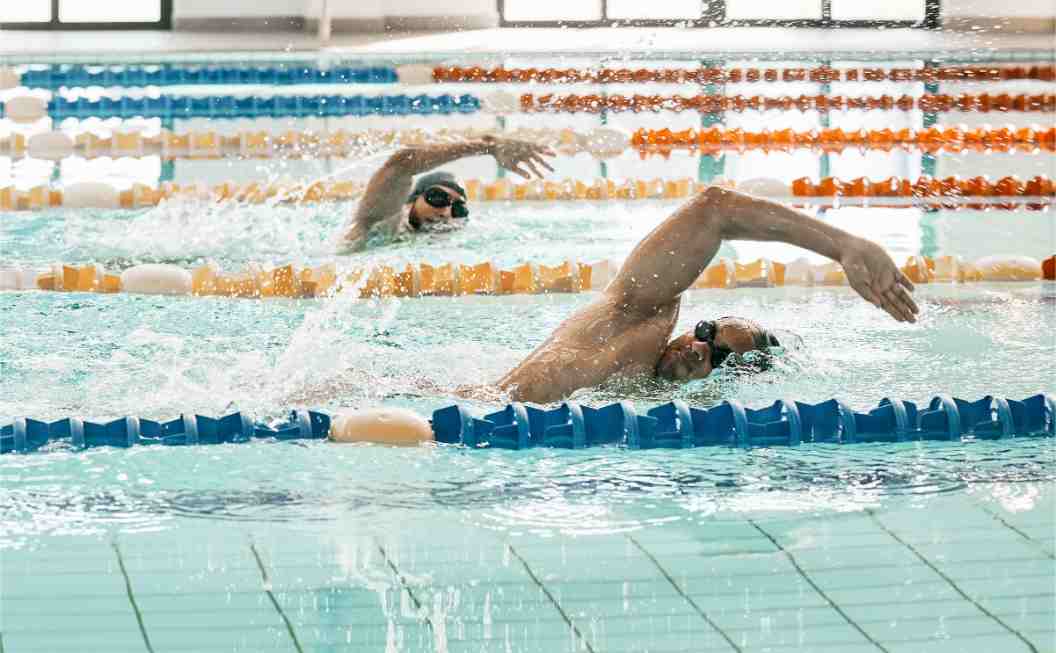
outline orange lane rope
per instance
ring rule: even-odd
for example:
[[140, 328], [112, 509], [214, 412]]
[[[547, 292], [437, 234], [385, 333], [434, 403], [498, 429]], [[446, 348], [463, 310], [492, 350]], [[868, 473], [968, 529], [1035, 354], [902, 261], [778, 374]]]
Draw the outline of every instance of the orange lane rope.
[[639, 129], [631, 136], [630, 145], [643, 153], [655, 152], [666, 153], [674, 149], [691, 149], [703, 154], [752, 151], [785, 152], [801, 149], [837, 153], [847, 149], [890, 151], [894, 149], [917, 150], [932, 154], [940, 152], [955, 153], [970, 151], [981, 153], [999, 153], [1016, 152], [1030, 154], [1040, 151], [1056, 153], [1056, 128], [1043, 129], [1038, 126], [1018, 128], [997, 128], [933, 127], [921, 130], [898, 129], [844, 131], [840, 128], [802, 131], [788, 129], [757, 132], [715, 127], [697, 130]]
[[776, 97], [734, 95], [730, 96], [706, 95], [686, 96], [635, 95], [631, 96], [590, 94], [586, 95], [524, 94], [520, 95], [520, 106], [523, 112], [575, 112], [598, 113], [602, 111], [618, 112], [694, 111], [709, 113], [782, 110], [787, 111], [900, 110], [904, 111], [919, 110], [930, 113], [957, 111], [970, 112], [1056, 112], [1056, 95], [999, 94], [993, 95], [984, 93], [953, 96], [944, 94], [928, 94], [917, 97], [909, 95], [896, 96], [852, 97], [821, 95], [782, 96]]
[[[850, 180], [843, 180], [833, 177], [826, 177], [816, 182], [807, 177], [794, 180], [791, 185], [792, 195], [797, 198], [862, 198], [919, 198], [926, 201], [930, 198], [1007, 198], [1026, 197], [1044, 199], [1046, 203], [1026, 203], [1026, 208], [1036, 210], [1046, 209], [1054, 194], [1053, 180], [1047, 177], [1037, 176], [1025, 181], [1013, 176], [1007, 176], [995, 181], [979, 176], [968, 178], [951, 177], [935, 178], [923, 176], [914, 181], [908, 179], [892, 177], [876, 183], [862, 177]], [[1014, 203], [975, 203], [957, 203], [964, 208], [979, 210], [989, 208], [1014, 209], [1018, 205]]]
[[921, 82], [960, 81], [993, 82], [1019, 80], [1054, 81], [1054, 65], [1033, 65], [1029, 66], [962, 66], [907, 68], [854, 68], [836, 69], [828, 67], [804, 68], [726, 68], [706, 67], [693, 69], [567, 68], [494, 68], [449, 66], [433, 68], [433, 79], [437, 82], [519, 83], [666, 83], [677, 84], [688, 83], [703, 84], [755, 82], [803, 82], [824, 83], [841, 82]]

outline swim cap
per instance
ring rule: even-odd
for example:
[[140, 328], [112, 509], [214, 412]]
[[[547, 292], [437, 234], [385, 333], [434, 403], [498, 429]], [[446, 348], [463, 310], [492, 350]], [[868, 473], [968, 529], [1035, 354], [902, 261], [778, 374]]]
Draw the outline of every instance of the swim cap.
[[777, 347], [782, 346], [774, 334], [768, 330], [764, 329], [761, 332], [753, 336], [754, 341], [757, 349], [764, 350], [768, 347]]
[[463, 187], [458, 184], [455, 176], [451, 173], [444, 171], [437, 171], [419, 177], [416, 182], [412, 192], [407, 199], [407, 203], [413, 202], [429, 188], [437, 186], [442, 186], [458, 193], [464, 198], [468, 197]]

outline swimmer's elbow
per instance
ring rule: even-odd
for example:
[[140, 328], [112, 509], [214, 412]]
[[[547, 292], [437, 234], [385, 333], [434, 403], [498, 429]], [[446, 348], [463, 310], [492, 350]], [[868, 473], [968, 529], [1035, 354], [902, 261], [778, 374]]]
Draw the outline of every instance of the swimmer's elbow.
[[407, 174], [413, 169], [418, 157], [418, 153], [416, 149], [412, 148], [404, 148], [397, 151], [388, 158], [379, 170], [380, 173], [396, 176]]
[[697, 194], [698, 199], [707, 204], [714, 204], [720, 202], [727, 197], [731, 190], [715, 184], [710, 184]]
[[716, 185], [710, 185], [705, 188], [694, 198], [691, 213], [695, 222], [717, 227], [721, 232], [725, 232], [730, 201], [735, 197], [740, 195], [729, 189]]

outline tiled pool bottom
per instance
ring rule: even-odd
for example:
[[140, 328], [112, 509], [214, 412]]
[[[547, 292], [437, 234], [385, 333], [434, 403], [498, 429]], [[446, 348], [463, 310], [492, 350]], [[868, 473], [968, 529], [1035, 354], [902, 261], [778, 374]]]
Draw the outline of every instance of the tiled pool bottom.
[[369, 520], [310, 525], [180, 518], [178, 526], [159, 532], [37, 537], [31, 548], [2, 551], [2, 651], [445, 651], [450, 652], [673, 651], [907, 651], [1056, 651], [1053, 483], [1038, 483], [981, 483], [947, 493], [905, 496], [890, 507], [813, 515], [771, 512], [749, 519], [704, 519], [621, 533], [543, 537], [464, 523], [455, 512], [432, 511], [425, 520], [410, 510], [381, 536]]

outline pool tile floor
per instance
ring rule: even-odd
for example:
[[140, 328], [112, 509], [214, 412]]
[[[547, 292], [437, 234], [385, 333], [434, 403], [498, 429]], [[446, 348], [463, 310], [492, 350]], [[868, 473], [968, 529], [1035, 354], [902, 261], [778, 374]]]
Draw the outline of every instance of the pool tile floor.
[[446, 520], [378, 538], [353, 527], [295, 535], [277, 525], [186, 522], [173, 531], [100, 537], [53, 537], [33, 548], [2, 551], [0, 627], [3, 651], [437, 651], [477, 653], [481, 651], [723, 651], [920, 652], [1056, 650], [1056, 564], [1051, 550], [1054, 525], [1051, 497], [1042, 497], [1033, 509], [1019, 513], [960, 493], [932, 499], [927, 511], [911, 508], [832, 515], [817, 519], [710, 520], [623, 533], [569, 537], [507, 534]]

